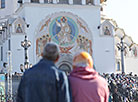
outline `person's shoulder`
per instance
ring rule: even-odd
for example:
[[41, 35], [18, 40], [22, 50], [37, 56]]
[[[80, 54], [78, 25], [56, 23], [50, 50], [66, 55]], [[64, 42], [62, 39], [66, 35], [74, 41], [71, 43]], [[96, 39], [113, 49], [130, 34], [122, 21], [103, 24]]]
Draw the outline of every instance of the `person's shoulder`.
[[34, 70], [36, 70], [37, 64], [32, 67], [26, 70], [25, 69], [24, 76], [32, 75], [31, 74], [37, 71]]
[[107, 80], [100, 75], [98, 75], [98, 80], [102, 82], [103, 83], [107, 84]]

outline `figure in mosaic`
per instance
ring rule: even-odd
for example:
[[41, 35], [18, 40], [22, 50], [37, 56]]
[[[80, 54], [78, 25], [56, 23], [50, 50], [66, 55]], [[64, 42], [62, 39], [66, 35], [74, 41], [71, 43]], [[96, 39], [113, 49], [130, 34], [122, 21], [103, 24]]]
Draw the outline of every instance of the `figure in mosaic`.
[[23, 33], [23, 31], [21, 27], [21, 24], [18, 24], [17, 26], [16, 33]]
[[111, 35], [110, 32], [109, 28], [106, 26], [104, 31], [104, 35]]
[[60, 21], [60, 23], [57, 19], [56, 21], [56, 25], [61, 28], [60, 29], [60, 30], [57, 34], [57, 36], [59, 40], [60, 44], [65, 44], [70, 42], [71, 40], [71, 29], [69, 25], [68, 24], [66, 17], [63, 16]]
[[91, 49], [92, 45], [91, 41], [87, 38], [83, 36], [79, 35], [77, 41], [77, 45], [76, 49], [79, 50], [77, 49], [81, 50], [86, 51], [90, 53], [92, 56], [92, 47]]
[[16, 33], [23, 33], [23, 31], [21, 27], [21, 24], [18, 24], [17, 26]]
[[49, 42], [51, 41], [51, 39], [49, 35], [47, 34], [48, 35], [44, 35], [36, 40], [36, 54], [39, 56], [41, 56], [43, 49], [44, 45]]

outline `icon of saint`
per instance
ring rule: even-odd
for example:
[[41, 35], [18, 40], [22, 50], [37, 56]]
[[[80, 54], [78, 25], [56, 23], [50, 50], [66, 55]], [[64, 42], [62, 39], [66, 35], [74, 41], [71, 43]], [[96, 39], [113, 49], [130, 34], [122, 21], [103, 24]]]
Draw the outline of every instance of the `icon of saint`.
[[23, 31], [21, 27], [21, 24], [18, 24], [16, 29], [16, 33], [23, 33]]
[[57, 32], [57, 36], [59, 41], [61, 45], [64, 44], [69, 43], [71, 40], [71, 29], [67, 21], [67, 18], [63, 16], [60, 21], [60, 23], [57, 19], [56, 22], [56, 24], [59, 28], [60, 26], [60, 30], [61, 31]]
[[106, 26], [104, 30], [104, 35], [111, 35], [110, 32], [109, 28]]

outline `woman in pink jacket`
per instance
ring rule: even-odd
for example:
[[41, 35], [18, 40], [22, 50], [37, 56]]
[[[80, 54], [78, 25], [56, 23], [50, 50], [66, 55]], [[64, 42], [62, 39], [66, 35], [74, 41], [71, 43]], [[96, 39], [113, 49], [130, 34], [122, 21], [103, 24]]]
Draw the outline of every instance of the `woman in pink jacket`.
[[98, 74], [93, 68], [93, 61], [91, 56], [86, 52], [81, 52], [74, 56], [73, 63], [73, 70], [70, 74], [69, 79], [70, 81], [72, 94], [73, 102], [108, 102], [109, 93], [108, 86], [108, 85], [105, 79], [99, 75]]

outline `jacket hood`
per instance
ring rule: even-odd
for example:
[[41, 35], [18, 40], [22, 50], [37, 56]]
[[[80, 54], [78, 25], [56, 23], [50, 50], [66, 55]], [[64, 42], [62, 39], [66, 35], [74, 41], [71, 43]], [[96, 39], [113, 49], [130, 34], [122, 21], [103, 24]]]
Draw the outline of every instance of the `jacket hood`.
[[88, 80], [96, 78], [98, 75], [98, 74], [93, 68], [87, 67], [76, 67], [78, 68], [74, 68], [72, 72], [71, 71], [70, 76], [75, 77], [82, 78], [80, 79]]

